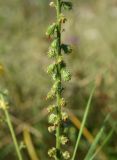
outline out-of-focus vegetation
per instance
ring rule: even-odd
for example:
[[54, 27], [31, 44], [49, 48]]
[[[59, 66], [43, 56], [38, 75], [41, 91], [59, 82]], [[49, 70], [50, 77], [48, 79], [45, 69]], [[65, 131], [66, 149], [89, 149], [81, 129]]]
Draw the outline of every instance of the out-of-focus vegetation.
[[[49, 61], [46, 55], [47, 53], [49, 42], [45, 35], [45, 31], [49, 23], [53, 22], [54, 18], [54, 11], [48, 7], [49, 0], [1, 0], [0, 3], [0, 70], [0, 89], [6, 88], [9, 90], [10, 98], [10, 108], [11, 118], [19, 141], [26, 144], [27, 148], [22, 148], [24, 159], [27, 160], [36, 160], [37, 156], [42, 160], [48, 160], [47, 152], [48, 148], [54, 143], [54, 138], [48, 134], [47, 127], [47, 117], [46, 108], [48, 104], [45, 100], [46, 95], [51, 85], [51, 81], [45, 71]], [[73, 11], [66, 15], [71, 19], [65, 24], [66, 32], [65, 32], [62, 40], [73, 44], [73, 53], [65, 59], [69, 64], [69, 68], [72, 74], [72, 80], [66, 87], [65, 96], [68, 102], [71, 120], [69, 123], [68, 133], [70, 138], [69, 149], [72, 153], [78, 132], [79, 124], [81, 121], [92, 86], [92, 82], [95, 82], [97, 87], [93, 99], [91, 108], [82, 140], [79, 151], [79, 160], [83, 160], [93, 138], [97, 133], [101, 126], [106, 116], [111, 113], [107, 126], [107, 131], [102, 137], [102, 141], [109, 131], [115, 124], [117, 121], [117, 103], [116, 99], [117, 95], [117, 66], [117, 44], [117, 0], [73, 0], [74, 6]], [[0, 111], [0, 129], [0, 160], [15, 160], [17, 159], [14, 148], [7, 125], [4, 122], [4, 115]], [[98, 160], [117, 160], [117, 127], [116, 127], [112, 136], [99, 155]], [[29, 151], [33, 148], [33, 152]], [[2, 68], [3, 65], [4, 71]]]

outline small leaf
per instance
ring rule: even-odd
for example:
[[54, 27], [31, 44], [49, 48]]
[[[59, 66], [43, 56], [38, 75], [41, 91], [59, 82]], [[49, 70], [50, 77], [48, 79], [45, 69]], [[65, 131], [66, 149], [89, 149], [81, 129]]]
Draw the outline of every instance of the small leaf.
[[56, 31], [56, 25], [57, 27], [56, 23], [54, 23], [48, 27], [46, 34], [47, 36], [51, 36], [54, 35], [55, 29]]
[[68, 54], [72, 52], [72, 49], [70, 45], [63, 44], [62, 43], [61, 48], [64, 52], [66, 54]]
[[63, 1], [62, 0], [61, 5], [63, 8], [63, 9], [67, 10], [71, 10], [73, 6], [72, 3], [73, 2]]
[[54, 39], [52, 43], [51, 44], [52, 49], [53, 48], [57, 48], [58, 40], [59, 39]]

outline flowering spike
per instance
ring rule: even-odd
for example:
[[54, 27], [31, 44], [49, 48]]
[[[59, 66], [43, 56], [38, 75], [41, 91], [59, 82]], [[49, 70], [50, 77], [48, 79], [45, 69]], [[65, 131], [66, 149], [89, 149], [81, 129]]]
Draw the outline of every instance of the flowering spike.
[[68, 142], [68, 138], [63, 135], [63, 130], [64, 130], [63, 126], [66, 126], [63, 124], [67, 122], [68, 117], [67, 113], [63, 112], [62, 108], [66, 106], [66, 102], [64, 98], [62, 97], [63, 91], [64, 87], [63, 89], [62, 81], [69, 81], [71, 78], [71, 76], [69, 72], [66, 68], [66, 65], [64, 61], [64, 58], [62, 54], [63, 51], [66, 55], [67, 54], [71, 53], [72, 50], [70, 45], [62, 44], [61, 41], [62, 28], [62, 24], [66, 22], [67, 19], [65, 17], [62, 13], [62, 8], [70, 10], [72, 7], [72, 3], [67, 1], [57, 0], [56, 1], [56, 5], [54, 2], [50, 2], [50, 6], [53, 7], [55, 7], [57, 14], [57, 21], [48, 27], [48, 29], [46, 33], [47, 36], [52, 37], [52, 42], [49, 48], [48, 55], [50, 58], [54, 58], [54, 63], [49, 65], [47, 72], [51, 75], [53, 80], [54, 80], [54, 83], [50, 91], [47, 96], [47, 99], [54, 98], [56, 99], [56, 104], [54, 105], [50, 105], [47, 109], [50, 114], [48, 120], [51, 125], [51, 126], [48, 127], [48, 131], [51, 133], [54, 133], [56, 138], [56, 147], [54, 147], [48, 151], [49, 156], [57, 160], [63, 159], [67, 159], [70, 157], [69, 152], [65, 151], [66, 152], [62, 152], [62, 145], [66, 144]]

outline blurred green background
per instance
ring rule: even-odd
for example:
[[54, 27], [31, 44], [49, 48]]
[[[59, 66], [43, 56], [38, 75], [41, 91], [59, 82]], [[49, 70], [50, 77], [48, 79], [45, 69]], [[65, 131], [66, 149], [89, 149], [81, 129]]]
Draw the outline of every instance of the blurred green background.
[[[50, 77], [46, 73], [46, 68], [50, 61], [47, 56], [47, 53], [50, 42], [46, 37], [45, 34], [47, 26], [55, 20], [55, 11], [49, 7], [49, 0], [0, 0], [0, 63], [4, 68], [4, 72], [0, 77], [0, 88], [5, 88], [9, 90], [10, 98], [10, 111], [12, 120], [19, 142], [24, 143], [29, 146], [29, 150], [24, 147], [22, 150], [25, 160], [36, 160], [30, 156], [30, 146], [33, 146], [39, 160], [48, 160], [47, 149], [54, 145], [54, 135], [49, 135], [47, 128], [48, 126], [46, 108], [50, 103], [45, 100], [47, 92], [48, 92], [52, 84]], [[73, 0], [73, 10], [69, 12], [65, 12], [65, 14], [68, 19], [67, 23], [63, 26], [66, 30], [63, 34], [62, 41], [73, 45], [73, 53], [69, 56], [64, 56], [68, 67], [72, 74], [72, 79], [68, 84], [64, 84], [66, 88], [64, 96], [67, 100], [68, 104], [68, 110], [81, 122], [86, 105], [86, 104], [92, 88], [92, 83], [95, 83], [97, 88], [93, 97], [92, 106], [87, 121], [86, 126], [91, 135], [95, 137], [96, 134], [102, 125], [105, 118], [111, 112], [111, 117], [108, 122], [107, 131], [101, 141], [114, 125], [117, 120], [117, 58], [117, 0]], [[0, 160], [17, 160], [16, 156], [10, 135], [9, 130], [4, 122], [4, 116], [2, 112], [0, 112], [0, 116], [3, 121], [0, 122]], [[97, 158], [97, 160], [117, 160], [117, 128], [115, 128], [113, 135], [107, 144]], [[68, 148], [72, 154], [76, 140], [78, 129], [73, 123], [71, 119], [66, 129], [70, 138]], [[86, 153], [90, 145], [90, 138], [83, 136], [80, 144], [78, 160], [82, 160]]]

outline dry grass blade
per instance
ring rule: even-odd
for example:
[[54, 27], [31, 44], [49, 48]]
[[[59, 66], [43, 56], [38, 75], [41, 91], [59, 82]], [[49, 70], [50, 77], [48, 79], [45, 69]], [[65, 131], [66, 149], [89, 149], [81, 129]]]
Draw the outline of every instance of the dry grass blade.
[[31, 137], [29, 132], [27, 128], [25, 128], [23, 132], [24, 140], [28, 153], [31, 159], [32, 160], [39, 160], [39, 159], [35, 150]]

